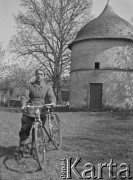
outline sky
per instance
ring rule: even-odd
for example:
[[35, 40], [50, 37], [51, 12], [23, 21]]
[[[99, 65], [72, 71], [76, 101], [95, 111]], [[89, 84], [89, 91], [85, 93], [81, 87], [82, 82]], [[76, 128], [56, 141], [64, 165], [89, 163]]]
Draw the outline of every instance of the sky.
[[3, 42], [4, 47], [5, 46], [8, 44], [10, 37], [13, 35], [15, 28], [14, 29], [15, 25], [14, 17], [12, 16], [16, 15], [20, 7], [19, 6], [19, 0], [0, 0], [0, 42]]
[[[0, 42], [3, 42], [3, 46], [6, 48], [12, 35], [15, 33], [15, 26], [14, 15], [18, 15], [17, 14], [20, 9], [19, 0], [0, 0]], [[110, 3], [116, 13], [124, 19], [128, 21], [130, 21], [133, 16], [133, 0], [110, 0]], [[103, 10], [107, 2], [107, 0], [93, 0], [92, 14], [93, 14], [96, 16], [98, 16]]]

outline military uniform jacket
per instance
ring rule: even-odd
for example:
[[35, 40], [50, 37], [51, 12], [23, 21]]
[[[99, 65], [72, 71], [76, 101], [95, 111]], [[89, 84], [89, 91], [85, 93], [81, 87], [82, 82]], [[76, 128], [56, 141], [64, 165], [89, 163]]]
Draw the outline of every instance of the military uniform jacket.
[[[24, 93], [25, 94], [21, 96], [21, 101], [23, 106], [26, 106], [27, 103], [32, 105], [36, 105], [41, 106], [45, 104], [46, 97], [48, 98], [51, 103], [55, 103], [56, 105], [56, 98], [53, 91], [52, 87], [45, 82], [43, 81], [39, 83], [37, 81], [33, 81], [35, 82], [30, 83], [27, 87]], [[32, 114], [28, 113], [30, 114], [28, 115], [32, 117]]]

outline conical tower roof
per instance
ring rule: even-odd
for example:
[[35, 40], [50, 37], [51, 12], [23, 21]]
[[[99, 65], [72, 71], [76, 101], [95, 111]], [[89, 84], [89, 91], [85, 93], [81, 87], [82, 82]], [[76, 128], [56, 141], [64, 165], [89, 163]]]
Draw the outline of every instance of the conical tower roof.
[[133, 26], [129, 23], [116, 14], [110, 5], [109, 0], [108, 1], [106, 5], [106, 6], [101, 14], [96, 18], [86, 24], [78, 33], [75, 39], [69, 46], [70, 49], [75, 42], [78, 42], [83, 40], [96, 39], [111, 39], [109, 38], [118, 39], [124, 39], [133, 41]]

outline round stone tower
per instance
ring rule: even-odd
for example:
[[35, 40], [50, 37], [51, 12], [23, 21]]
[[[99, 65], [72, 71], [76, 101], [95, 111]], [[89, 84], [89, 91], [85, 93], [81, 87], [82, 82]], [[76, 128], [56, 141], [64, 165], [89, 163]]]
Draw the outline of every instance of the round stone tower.
[[104, 107], [123, 108], [123, 109], [128, 108], [128, 109], [133, 107], [133, 26], [123, 19], [116, 14], [110, 5], [108, 0], [108, 2], [102, 13], [99, 16], [88, 23], [79, 31], [75, 39], [69, 46], [71, 50], [71, 73], [70, 96], [70, 109], [91, 109], [96, 110], [104, 108]]

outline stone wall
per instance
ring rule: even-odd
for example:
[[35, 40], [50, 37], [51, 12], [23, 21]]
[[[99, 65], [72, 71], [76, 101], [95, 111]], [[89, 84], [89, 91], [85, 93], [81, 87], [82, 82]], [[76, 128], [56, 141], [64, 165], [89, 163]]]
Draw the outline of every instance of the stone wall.
[[79, 108], [77, 109], [89, 108], [90, 92], [90, 83], [103, 83], [103, 87], [102, 100], [103, 106], [114, 107], [118, 108], [129, 109], [133, 108], [133, 72], [124, 71], [106, 70], [100, 70], [94, 71], [96, 70], [91, 70], [89, 71], [81, 71], [72, 73], [71, 78], [73, 83], [72, 83], [70, 92], [70, 108]]
[[[125, 108], [129, 109], [133, 108], [133, 70], [132, 72], [133, 66], [132, 53], [131, 49], [133, 43], [127, 41], [121, 40], [94, 40], [92, 41], [84, 41], [73, 45], [72, 50], [71, 61], [72, 59], [71, 68], [71, 74], [70, 97], [70, 108], [74, 108], [78, 109], [89, 108], [90, 92], [90, 83], [103, 83], [103, 93], [102, 98], [103, 106], [107, 106]], [[100, 62], [100, 69], [95, 69], [95, 62]]]

